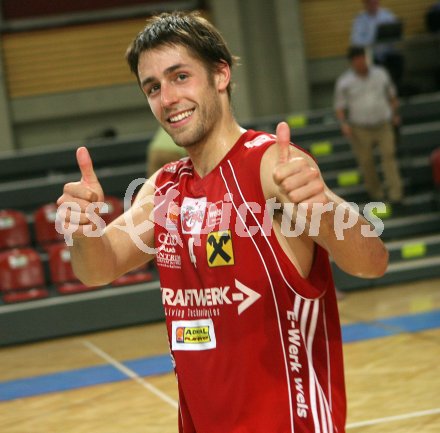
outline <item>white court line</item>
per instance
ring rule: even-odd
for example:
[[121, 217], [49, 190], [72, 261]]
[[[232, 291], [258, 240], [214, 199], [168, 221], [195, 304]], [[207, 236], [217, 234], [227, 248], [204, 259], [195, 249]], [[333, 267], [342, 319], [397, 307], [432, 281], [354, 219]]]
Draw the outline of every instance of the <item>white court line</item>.
[[396, 421], [425, 416], [437, 414], [440, 414], [440, 407], [435, 409], [427, 410], [423, 411], [415, 412], [399, 415], [375, 419], [352, 423], [346, 425], [346, 429], [350, 429], [367, 426]]
[[177, 401], [176, 401], [142, 378], [136, 373], [132, 370], [128, 368], [95, 345], [87, 340], [83, 340], [82, 343], [92, 351], [100, 357], [106, 361], [128, 377], [136, 382], [154, 394], [165, 402], [177, 409], [178, 405]]
[[[133, 371], [112, 357], [92, 343], [86, 340], [81, 342], [92, 351], [127, 376], [151, 392], [170, 405], [177, 409], [178, 407], [178, 403], [167, 395], [154, 386], [149, 383], [139, 376]], [[381, 418], [351, 423], [346, 425], [346, 429], [355, 429], [361, 427], [397, 421], [436, 414], [440, 414], [440, 408], [434, 409]]]

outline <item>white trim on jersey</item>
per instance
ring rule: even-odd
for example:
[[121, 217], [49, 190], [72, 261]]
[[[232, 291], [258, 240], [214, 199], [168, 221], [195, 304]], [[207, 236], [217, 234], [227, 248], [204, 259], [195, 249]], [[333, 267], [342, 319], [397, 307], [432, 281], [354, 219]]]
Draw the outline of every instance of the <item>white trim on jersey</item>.
[[155, 192], [154, 190], [155, 195], [158, 193], [160, 193], [160, 191], [170, 184], [174, 185], [176, 184], [171, 181], [169, 181], [167, 182], [161, 186], [160, 187], [156, 187]]
[[[301, 315], [301, 332], [305, 347], [308, 353], [309, 375], [309, 385], [310, 401], [315, 427], [315, 433], [321, 433], [322, 426], [322, 433], [326, 433], [333, 432], [333, 425], [331, 413], [326, 396], [318, 381], [317, 376], [312, 361], [312, 349], [319, 312], [320, 303], [325, 293], [324, 291], [319, 297], [312, 299], [306, 298], [300, 294], [290, 285], [281, 268], [280, 264], [271, 244], [253, 211], [248, 205], [241, 189], [233, 166], [229, 159], [227, 162], [230, 168], [234, 182], [243, 203], [261, 231], [263, 237], [268, 245], [281, 276], [286, 285], [290, 288], [296, 296], [294, 307], [294, 315], [298, 320], [302, 300], [304, 304]], [[306, 330], [310, 307], [312, 301], [314, 305], [308, 335]], [[225, 178], [222, 167], [220, 167], [221, 176], [230, 195], [231, 193], [229, 186]], [[278, 322], [280, 320], [278, 306], [275, 293], [273, 291], [273, 286], [271, 281], [272, 290], [278, 318]], [[250, 236], [262, 260], [267, 273], [267, 269], [262, 256], [252, 236]], [[245, 228], [250, 233], [247, 226], [238, 212], [235, 204], [232, 200], [233, 205]], [[331, 384], [329, 380], [329, 395], [331, 395]], [[327, 342], [327, 360], [329, 356]], [[318, 398], [320, 402], [318, 416]], [[326, 323], [325, 326], [325, 334], [327, 338]], [[281, 338], [283, 332], [280, 330]], [[290, 380], [289, 382], [289, 391], [290, 389]]]
[[[242, 215], [238, 211], [238, 209], [233, 200], [231, 202], [238, 216], [242, 222], [246, 230], [250, 236], [249, 236], [254, 245], [264, 267], [271, 289], [272, 294], [274, 301], [278, 324], [278, 328], [279, 334], [285, 365], [286, 380], [287, 384], [288, 391], [289, 407], [290, 415], [291, 433], [294, 433], [294, 420], [292, 398], [292, 389], [290, 381], [289, 368], [284, 341], [282, 330], [280, 315], [278, 304], [276, 298], [275, 289], [264, 259], [253, 238], [250, 233], [249, 229], [244, 221]], [[220, 172], [226, 188], [229, 194], [232, 196], [228, 183], [225, 178], [223, 173], [223, 169], [220, 165]]]
[[294, 309], [294, 313], [295, 319], [298, 323], [299, 313], [300, 307], [302, 298], [299, 296], [295, 296]]
[[[193, 172], [192, 171], [189, 167], [184, 167], [179, 170], [179, 177], [177, 182], [168, 181], [160, 187], [155, 189], [154, 196], [159, 196], [159, 194], [162, 196], [160, 193], [162, 189], [171, 184], [171, 185], [167, 190], [166, 195], [169, 190], [176, 188], [179, 184], [181, 177], [185, 175], [189, 175]], [[161, 201], [158, 206], [153, 209], [156, 211], [165, 203], [165, 201]], [[191, 171], [182, 173], [180, 172], [184, 169], [188, 169]]]
[[[156, 188], [154, 193], [156, 194], [161, 192], [164, 188], [170, 184], [172, 184], [171, 188], [177, 185], [178, 185], [180, 180], [183, 175], [189, 175], [192, 173], [192, 169], [189, 167], [183, 167], [176, 173], [179, 175], [178, 182], [168, 181], [159, 187], [156, 187], [156, 184], [155, 186]], [[184, 171], [185, 169], [190, 171], [182, 173], [183, 169]]]
[[[289, 282], [286, 278], [282, 270], [277, 257], [270, 242], [265, 233], [263, 228], [254, 214], [248, 205], [244, 197], [236, 176], [235, 171], [232, 165], [230, 160], [227, 160], [229, 165], [238, 191], [250, 214], [251, 214], [260, 230], [263, 237], [267, 243], [270, 249], [272, 254], [281, 276], [286, 284], [295, 294], [299, 296], [303, 299], [310, 299], [305, 297], [300, 294], [291, 286]], [[326, 293], [325, 291], [316, 298], [309, 298], [312, 299], [319, 299], [323, 297]]]
[[[311, 302], [310, 300], [305, 300], [303, 309], [302, 310], [300, 326], [302, 336], [304, 340], [307, 356], [309, 375], [309, 392], [312, 415], [313, 415], [313, 420], [315, 427], [315, 433], [320, 433], [321, 431], [317, 409], [316, 385], [312, 359], [312, 351], [314, 335], [315, 330], [313, 326], [313, 322], [316, 327], [316, 318], [312, 316], [311, 322], [308, 336], [306, 328], [310, 310]], [[312, 312], [315, 314], [315, 307]]]
[[[318, 433], [322, 430], [323, 433], [333, 432], [333, 425], [331, 413], [326, 396], [318, 380], [312, 360], [313, 343], [319, 314], [319, 310], [321, 299], [312, 301], [308, 300], [302, 300], [303, 305], [301, 314], [300, 323], [301, 334], [308, 354], [309, 380], [309, 384], [310, 402], [313, 415], [313, 419], [315, 424], [315, 431]], [[295, 300], [294, 307], [298, 316], [301, 309], [301, 300], [298, 296]], [[310, 322], [308, 332], [307, 329], [307, 323], [310, 317]], [[329, 383], [329, 394], [331, 394], [331, 383]], [[313, 304], [312, 314], [310, 307]], [[319, 402], [319, 415], [318, 412], [318, 400]], [[321, 426], [318, 424], [321, 419]]]
[[331, 377], [331, 367], [330, 352], [328, 335], [327, 324], [326, 311], [325, 304], [325, 300], [323, 300], [323, 316], [324, 330], [326, 342], [327, 367], [328, 376], [327, 381], [328, 379], [328, 398], [329, 408], [332, 413], [332, 398]]

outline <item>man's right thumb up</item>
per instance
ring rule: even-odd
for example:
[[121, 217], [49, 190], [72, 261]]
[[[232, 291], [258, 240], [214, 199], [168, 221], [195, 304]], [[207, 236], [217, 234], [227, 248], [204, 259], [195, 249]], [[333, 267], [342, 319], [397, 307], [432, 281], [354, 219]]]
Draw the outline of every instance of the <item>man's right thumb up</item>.
[[86, 147], [81, 147], [77, 149], [76, 156], [79, 168], [82, 176], [81, 180], [89, 186], [93, 186], [95, 183], [99, 182], [94, 171], [93, 166], [92, 160], [88, 151]]

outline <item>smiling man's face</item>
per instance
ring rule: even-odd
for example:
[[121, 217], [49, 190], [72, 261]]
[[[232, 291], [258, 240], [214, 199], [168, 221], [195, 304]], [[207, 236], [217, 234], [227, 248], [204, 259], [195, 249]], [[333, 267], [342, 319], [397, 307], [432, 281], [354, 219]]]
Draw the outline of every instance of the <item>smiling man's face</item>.
[[156, 118], [177, 144], [183, 147], [187, 147], [205, 140], [220, 120], [222, 110], [219, 90], [217, 86], [216, 73], [210, 72], [201, 60], [194, 57], [184, 46], [176, 45], [164, 45], [154, 49], [144, 52], [139, 56], [138, 71], [139, 79], [142, 89], [148, 100], [151, 110]]

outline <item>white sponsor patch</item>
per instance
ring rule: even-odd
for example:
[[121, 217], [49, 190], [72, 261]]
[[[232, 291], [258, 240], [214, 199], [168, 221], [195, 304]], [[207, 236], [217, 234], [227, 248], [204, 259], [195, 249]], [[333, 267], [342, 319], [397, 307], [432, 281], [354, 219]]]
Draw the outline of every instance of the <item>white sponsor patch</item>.
[[203, 319], [199, 320], [192, 320], [172, 321], [172, 350], [179, 350], [194, 351], [207, 350], [216, 348], [216, 341], [214, 329], [214, 325], [212, 319]]
[[181, 257], [177, 250], [177, 246], [179, 245], [179, 239], [178, 235], [172, 233], [166, 232], [161, 232], [158, 236], [159, 247], [156, 256], [156, 261], [157, 265], [172, 269], [181, 269]]
[[220, 224], [222, 217], [223, 207], [223, 203], [222, 201], [218, 201], [215, 203], [211, 203], [208, 208], [207, 219], [207, 223], [205, 224], [209, 227], [214, 227], [219, 224]]
[[182, 232], [186, 234], [200, 234], [205, 214], [207, 203], [206, 197], [199, 198], [197, 199], [185, 197], [182, 204], [181, 209], [181, 216]]
[[225, 286], [197, 289], [175, 289], [162, 287], [162, 302], [165, 307], [174, 307], [178, 306], [185, 307], [198, 307], [230, 305], [234, 302], [238, 302], [238, 314], [240, 315], [258, 300], [261, 296], [261, 294], [249, 288], [239, 281], [235, 279], [235, 288], [239, 291], [230, 294], [230, 286]]

